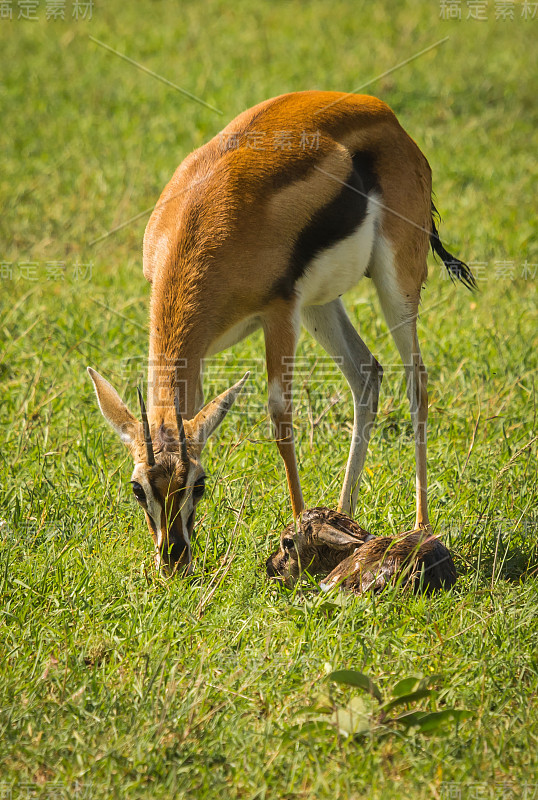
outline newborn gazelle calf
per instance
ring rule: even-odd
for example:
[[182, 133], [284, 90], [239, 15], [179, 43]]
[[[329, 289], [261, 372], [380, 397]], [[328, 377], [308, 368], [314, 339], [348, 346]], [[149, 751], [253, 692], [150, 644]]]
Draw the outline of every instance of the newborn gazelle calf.
[[396, 537], [377, 537], [370, 534], [346, 515], [320, 507], [305, 511], [299, 516], [297, 528], [294, 522], [282, 531], [279, 550], [270, 556], [266, 563], [268, 576], [282, 580], [287, 586], [292, 587], [304, 571], [317, 575], [327, 576], [321, 585], [326, 591], [340, 585], [358, 595], [371, 590], [377, 592], [394, 583], [427, 593], [441, 589], [448, 589], [455, 583], [457, 575], [451, 554], [439, 540], [423, 531], [411, 531]]
[[294, 585], [302, 572], [307, 571], [314, 575], [327, 575], [339, 564], [353, 554], [355, 550], [366, 542], [375, 538], [347, 515], [324, 507], [316, 507], [302, 512], [296, 522], [290, 524], [282, 531], [279, 550], [270, 556], [266, 563], [268, 577], [281, 579], [290, 587]]

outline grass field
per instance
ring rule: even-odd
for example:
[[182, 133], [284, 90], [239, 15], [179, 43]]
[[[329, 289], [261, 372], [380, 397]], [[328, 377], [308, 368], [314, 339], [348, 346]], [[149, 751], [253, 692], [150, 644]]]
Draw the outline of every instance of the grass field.
[[[538, 798], [538, 526], [536, 476], [537, 252], [535, 233], [536, 71], [531, 57], [538, 25], [524, 2], [513, 3], [513, 19], [496, 18], [509, 3], [482, 4], [485, 20], [467, 19], [470, 3], [460, 3], [461, 19], [446, 19], [448, 3], [282, 2], [96, 2], [88, 19], [73, 19], [76, 2], [65, 3], [65, 19], [45, 19], [48, 3], [41, 1], [32, 20], [0, 17], [1, 193], [0, 520], [0, 797], [257, 798]], [[325, 604], [313, 586], [292, 594], [267, 583], [262, 565], [291, 514], [283, 469], [268, 430], [262, 340], [256, 336], [213, 361], [206, 392], [221, 391], [251, 368], [250, 386], [205, 452], [210, 484], [198, 516], [194, 575], [164, 583], [151, 573], [151, 543], [129, 487], [130, 461], [97, 409], [85, 365], [99, 368], [134, 408], [136, 383], [146, 378], [148, 286], [141, 273], [141, 243], [149, 212], [178, 163], [247, 106], [282, 92], [310, 88], [352, 90], [448, 36], [440, 45], [365, 88], [388, 102], [430, 160], [445, 245], [472, 264], [481, 291], [474, 295], [451, 283], [432, 259], [418, 330], [430, 376], [429, 476], [432, 522], [453, 552], [461, 576], [453, 592], [427, 599], [395, 593]], [[406, 530], [414, 520], [414, 456], [402, 370], [369, 280], [345, 299], [352, 318], [386, 371], [376, 429], [370, 447], [356, 519], [376, 533]], [[301, 338], [296, 388], [297, 444], [307, 503], [336, 505], [347, 453], [352, 411], [349, 390], [316, 344]], [[369, 675], [387, 697], [399, 679], [422, 675], [438, 693], [411, 704], [418, 710], [468, 709], [469, 718], [428, 733], [379, 727], [374, 700], [363, 692], [327, 682], [328, 671], [353, 668]], [[329, 691], [331, 704], [345, 708], [350, 698], [371, 722], [361, 737], [348, 737], [327, 725], [299, 726], [317, 718], [307, 707]], [[221, 110], [219, 114], [108, 51], [95, 38]]]

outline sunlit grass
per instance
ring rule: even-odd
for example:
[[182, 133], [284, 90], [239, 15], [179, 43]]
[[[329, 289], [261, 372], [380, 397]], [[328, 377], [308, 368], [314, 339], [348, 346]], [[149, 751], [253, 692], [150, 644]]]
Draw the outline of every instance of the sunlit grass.
[[[0, 495], [1, 540], [0, 789], [30, 785], [36, 796], [63, 790], [66, 796], [184, 797], [444, 797], [454, 782], [468, 798], [476, 784], [490, 798], [506, 780], [522, 798], [526, 784], [535, 784], [538, 725], [536, 419], [536, 244], [533, 202], [536, 75], [530, 62], [535, 21], [522, 19], [517, 3], [514, 21], [496, 21], [493, 6], [486, 22], [442, 20], [438, 3], [403, 2], [395, 4], [217, 2], [119, 4], [95, 5], [91, 21], [46, 21], [44, 3], [37, 22], [0, 21], [2, 75], [1, 266], [2, 307]], [[190, 579], [162, 582], [152, 573], [150, 539], [130, 493], [128, 456], [100, 416], [85, 366], [100, 369], [134, 408], [136, 383], [145, 379], [149, 289], [141, 273], [141, 239], [149, 210], [180, 160], [246, 107], [274, 94], [307, 88], [351, 89], [448, 35], [449, 41], [369, 88], [388, 102], [431, 161], [443, 241], [475, 267], [481, 291], [475, 296], [450, 283], [433, 259], [418, 329], [430, 378], [429, 472], [432, 524], [452, 550], [461, 575], [454, 592], [432, 597], [354, 598], [328, 613], [312, 588], [289, 594], [266, 582], [263, 563], [291, 515], [283, 468], [268, 431], [262, 338], [257, 335], [214, 361], [209, 384], [219, 392], [251, 368], [250, 386], [207, 449], [208, 493], [200, 507], [194, 573]], [[358, 742], [320, 734], [289, 739], [289, 731], [325, 684], [327, 669], [354, 668], [370, 675], [386, 694], [398, 679], [411, 674], [438, 675], [439, 702], [472, 710], [472, 718], [436, 737], [364, 738]], [[349, 313], [385, 370], [378, 424], [370, 446], [357, 518], [374, 532], [398, 532], [414, 520], [414, 462], [411, 429], [399, 360], [368, 280], [346, 298]], [[346, 384], [310, 338], [301, 338], [295, 396], [298, 447], [305, 497], [310, 505], [337, 502], [349, 441], [352, 408]], [[124, 62], [88, 39], [90, 34], [222, 110], [222, 117]]]

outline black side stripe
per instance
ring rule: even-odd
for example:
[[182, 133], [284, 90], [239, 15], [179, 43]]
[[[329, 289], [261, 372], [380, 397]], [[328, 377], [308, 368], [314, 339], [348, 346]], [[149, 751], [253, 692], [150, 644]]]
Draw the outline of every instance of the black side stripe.
[[352, 157], [353, 167], [338, 195], [325, 206], [317, 210], [310, 221], [300, 233], [295, 243], [286, 273], [276, 281], [272, 291], [272, 295], [288, 299], [292, 297], [296, 282], [304, 275], [310, 262], [315, 256], [351, 235], [362, 223], [365, 219], [368, 201], [366, 195], [379, 186], [372, 155], [366, 152], [357, 152]]

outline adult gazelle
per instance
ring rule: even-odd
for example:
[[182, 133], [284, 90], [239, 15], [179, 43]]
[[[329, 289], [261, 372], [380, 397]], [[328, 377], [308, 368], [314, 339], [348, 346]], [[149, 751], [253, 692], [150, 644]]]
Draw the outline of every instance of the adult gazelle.
[[224, 417], [243, 385], [245, 378], [203, 408], [201, 385], [202, 359], [236, 343], [257, 328], [264, 329], [270, 408], [278, 448], [284, 461], [294, 516], [304, 508], [294, 445], [291, 402], [292, 364], [302, 323], [340, 367], [350, 387], [354, 405], [354, 423], [349, 455], [338, 508], [351, 515], [356, 505], [360, 477], [378, 401], [382, 369], [349, 320], [340, 297], [366, 276], [373, 280], [387, 322], [404, 365], [415, 439], [416, 477], [416, 528], [428, 526], [426, 467], [427, 379], [418, 344], [416, 322], [421, 290], [427, 275], [427, 254], [430, 246], [443, 260], [451, 276], [473, 288], [475, 280], [467, 266], [444, 250], [436, 230], [429, 163], [386, 104], [370, 96], [305, 90], [272, 98], [242, 113], [209, 142], [189, 155], [180, 165], [160, 197], [147, 226], [144, 239], [144, 275], [152, 285], [147, 410], [140, 401], [140, 422], [126, 407], [113, 388], [90, 369], [102, 412], [130, 449], [134, 459], [133, 492], [145, 513], [160, 565], [169, 570], [190, 565], [195, 506], [204, 489], [200, 454], [206, 439]]

